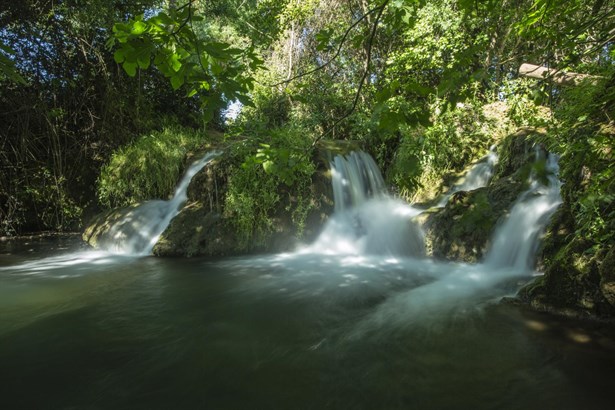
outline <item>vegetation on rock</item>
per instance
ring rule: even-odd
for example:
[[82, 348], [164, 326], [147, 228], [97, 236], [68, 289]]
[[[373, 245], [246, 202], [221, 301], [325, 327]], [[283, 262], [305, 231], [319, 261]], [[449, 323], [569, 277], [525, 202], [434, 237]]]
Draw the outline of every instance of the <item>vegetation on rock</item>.
[[[16, 235], [36, 230], [78, 230], [84, 219], [101, 210], [170, 194], [179, 175], [191, 156], [210, 146], [222, 144], [228, 151], [217, 172], [216, 210], [239, 251], [264, 249], [276, 230], [300, 235], [325, 202], [315, 195], [321, 165], [317, 147], [322, 140], [353, 141], [375, 157], [393, 191], [411, 201], [425, 201], [437, 195], [440, 179], [449, 180], [483, 155], [491, 144], [502, 140], [501, 153], [523, 148], [507, 137], [522, 127], [537, 131], [536, 142], [560, 156], [564, 204], [547, 235], [543, 255], [546, 277], [528, 295], [549, 304], [579, 308], [598, 314], [612, 314], [612, 278], [607, 268], [614, 241], [614, 178], [612, 151], [614, 137], [615, 5], [602, 0], [545, 1], [379, 0], [348, 2], [341, 0], [214, 0], [76, 1], [27, 0], [5, 3], [0, 14], [0, 224], [0, 235]], [[521, 63], [589, 75], [571, 87], [546, 78], [518, 78]], [[494, 212], [494, 196], [484, 191], [456, 197], [451, 218], [466, 209]], [[194, 191], [190, 209], [213, 225], [210, 206]], [[504, 154], [496, 181], [513, 172], [520, 164]], [[484, 223], [471, 212], [460, 217], [466, 227]]]

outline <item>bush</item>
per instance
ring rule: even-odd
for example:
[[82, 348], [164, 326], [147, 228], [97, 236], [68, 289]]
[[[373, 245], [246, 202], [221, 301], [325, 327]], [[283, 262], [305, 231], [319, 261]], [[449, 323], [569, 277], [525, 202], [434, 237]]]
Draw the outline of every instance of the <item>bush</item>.
[[184, 167], [184, 161], [188, 152], [204, 148], [207, 138], [205, 131], [192, 129], [176, 126], [167, 126], [161, 131], [157, 131], [140, 137], [133, 143], [120, 149], [113, 154], [108, 164], [103, 167], [97, 182], [97, 194], [99, 202], [102, 206], [108, 208], [126, 206], [145, 200], [157, 198], [167, 199], [172, 194]]
[[292, 223], [296, 230], [297, 236], [301, 236], [309, 210], [313, 207], [310, 190], [312, 176], [315, 171], [315, 166], [311, 160], [311, 140], [307, 138], [305, 131], [299, 128], [285, 127], [271, 131], [265, 135], [256, 136], [243, 143], [234, 145], [230, 154], [234, 159], [235, 165], [229, 169], [229, 178], [224, 208], [226, 216], [232, 221], [239, 241], [239, 248], [243, 250], [256, 249], [264, 245], [276, 228], [276, 224], [281, 222], [275, 220], [277, 211], [284, 205], [291, 213]]
[[[398, 188], [400, 196], [411, 202], [427, 200], [437, 194], [434, 190], [446, 175], [458, 173], [485, 154], [490, 145], [494, 144], [499, 133], [495, 130], [503, 124], [491, 123], [483, 114], [483, 105], [478, 101], [469, 101], [439, 115], [435, 115], [431, 126], [402, 130], [401, 140], [387, 172], [387, 180]], [[432, 109], [437, 112], [437, 106]]]

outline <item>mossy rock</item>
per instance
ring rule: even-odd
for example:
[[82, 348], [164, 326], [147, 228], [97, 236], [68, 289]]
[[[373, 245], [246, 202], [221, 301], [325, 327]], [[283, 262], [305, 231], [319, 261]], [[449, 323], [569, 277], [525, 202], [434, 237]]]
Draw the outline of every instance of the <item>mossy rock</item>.
[[299, 201], [288, 188], [281, 184], [276, 191], [280, 199], [268, 213], [270, 230], [254, 232], [248, 243], [238, 232], [233, 219], [237, 216], [234, 210], [225, 210], [225, 197], [233, 168], [239, 166], [238, 159], [230, 156], [222, 155], [213, 163], [194, 176], [188, 188], [188, 203], [171, 222], [152, 251], [158, 256], [217, 256], [243, 254], [259, 252], [279, 252], [292, 250], [301, 240], [310, 241], [317, 236], [324, 222], [333, 209], [332, 191], [327, 166], [322, 162], [312, 177], [307, 194], [311, 203], [303, 225], [298, 227], [293, 219], [293, 213], [300, 205]]
[[512, 179], [501, 179], [490, 186], [467, 192], [458, 192], [452, 195], [445, 207], [430, 213], [424, 225], [426, 236], [430, 246], [431, 254], [438, 259], [475, 263], [480, 261], [485, 254], [490, 244], [490, 240], [497, 225], [501, 219], [510, 209], [522, 190], [522, 184]]
[[602, 318], [612, 318], [615, 313], [615, 276], [613, 269], [615, 258], [612, 248], [606, 256], [601, 252], [592, 255], [586, 252], [587, 244], [583, 238], [576, 238], [564, 246], [547, 262], [544, 274], [539, 280], [524, 287], [519, 293], [520, 298], [528, 303], [535, 309], [567, 316]]
[[210, 211], [203, 203], [192, 202], [182, 209], [162, 235], [158, 243], [154, 246], [153, 253], [158, 256], [182, 256], [187, 257], [203, 255], [214, 256], [219, 256], [233, 254], [236, 247], [236, 240], [224, 220], [215, 212]]
[[481, 260], [489, 247], [491, 238], [497, 226], [508, 213], [521, 193], [527, 188], [529, 176], [536, 159], [535, 145], [537, 136], [541, 135], [541, 131], [533, 128], [524, 128], [506, 138], [499, 150], [501, 159], [496, 168], [495, 175], [489, 186], [466, 192], [458, 192], [452, 195], [444, 208], [432, 211], [425, 219], [424, 225], [428, 249], [433, 256], [439, 259], [475, 263]]
[[469, 262], [476, 262], [481, 259], [486, 247], [490, 233], [497, 217], [493, 212], [487, 196], [486, 187], [469, 192], [458, 192], [449, 199], [447, 206], [429, 216], [424, 227], [429, 240], [432, 255], [439, 259]]
[[[535, 160], [535, 152], [534, 147], [539, 143], [539, 139], [545, 135], [546, 131], [543, 129], [531, 127], [524, 127], [517, 130], [517, 132], [506, 137], [498, 149], [499, 156], [498, 165], [495, 173], [494, 180], [516, 174], [522, 179], [526, 179], [529, 175], [531, 167]], [[545, 149], [541, 147], [543, 154]]]
[[105, 211], [93, 217], [86, 225], [86, 227], [82, 235], [82, 239], [91, 246], [95, 248], [99, 246], [99, 242], [101, 241], [114, 225], [125, 219], [128, 214], [141, 204], [136, 204], [129, 206]]

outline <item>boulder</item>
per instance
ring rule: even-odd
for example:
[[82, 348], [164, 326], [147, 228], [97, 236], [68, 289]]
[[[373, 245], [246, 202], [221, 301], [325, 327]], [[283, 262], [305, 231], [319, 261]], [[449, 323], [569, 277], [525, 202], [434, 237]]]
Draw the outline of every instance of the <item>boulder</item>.
[[248, 244], [239, 236], [234, 218], [240, 217], [235, 210], [225, 210], [225, 196], [232, 167], [236, 165], [233, 158], [222, 156], [220, 160], [203, 170], [194, 177], [188, 189], [188, 200], [186, 204], [165, 230], [153, 250], [155, 256], [217, 256], [264, 252], [281, 252], [291, 250], [298, 245], [299, 240], [310, 241], [316, 237], [328, 215], [332, 212], [333, 206], [330, 178], [326, 161], [328, 156], [317, 150], [314, 160], [320, 165], [312, 177], [310, 185], [303, 194], [309, 197], [310, 207], [305, 218], [305, 226], [298, 227], [293, 219], [293, 213], [300, 205], [298, 200], [286, 186], [280, 184], [278, 191], [280, 199], [268, 213], [268, 217], [271, 222], [271, 230], [255, 233]]
[[[524, 128], [506, 138], [498, 149], [500, 159], [496, 167], [494, 176], [489, 186], [469, 191], [461, 191], [453, 194], [443, 208], [432, 208], [423, 218], [428, 253], [437, 259], [473, 263], [479, 262], [489, 247], [491, 238], [497, 225], [512, 207], [518, 197], [527, 187], [527, 182], [537, 155], [535, 139], [541, 132], [533, 128]], [[538, 152], [541, 156], [543, 149], [539, 148]]]

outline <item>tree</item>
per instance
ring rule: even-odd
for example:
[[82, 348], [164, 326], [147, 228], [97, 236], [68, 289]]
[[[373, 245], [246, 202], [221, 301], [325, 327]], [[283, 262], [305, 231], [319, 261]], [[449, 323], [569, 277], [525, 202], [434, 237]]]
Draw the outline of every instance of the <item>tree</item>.
[[149, 18], [138, 16], [125, 23], [116, 23], [113, 28], [113, 35], [107, 43], [108, 48], [118, 47], [114, 54], [115, 62], [120, 63], [129, 76], [134, 77], [138, 68], [147, 69], [151, 63], [168, 79], [175, 90], [183, 86], [188, 98], [197, 95], [200, 99], [206, 121], [212, 119], [215, 111], [226, 106], [230, 102], [237, 100], [246, 105], [250, 105], [249, 91], [253, 88], [254, 78], [249, 74], [262, 66], [262, 61], [250, 47], [246, 50], [235, 48], [225, 42], [200, 38], [195, 29], [195, 23], [202, 21], [203, 17], [195, 14], [194, 1], [190, 0], [183, 5], [170, 7]]

